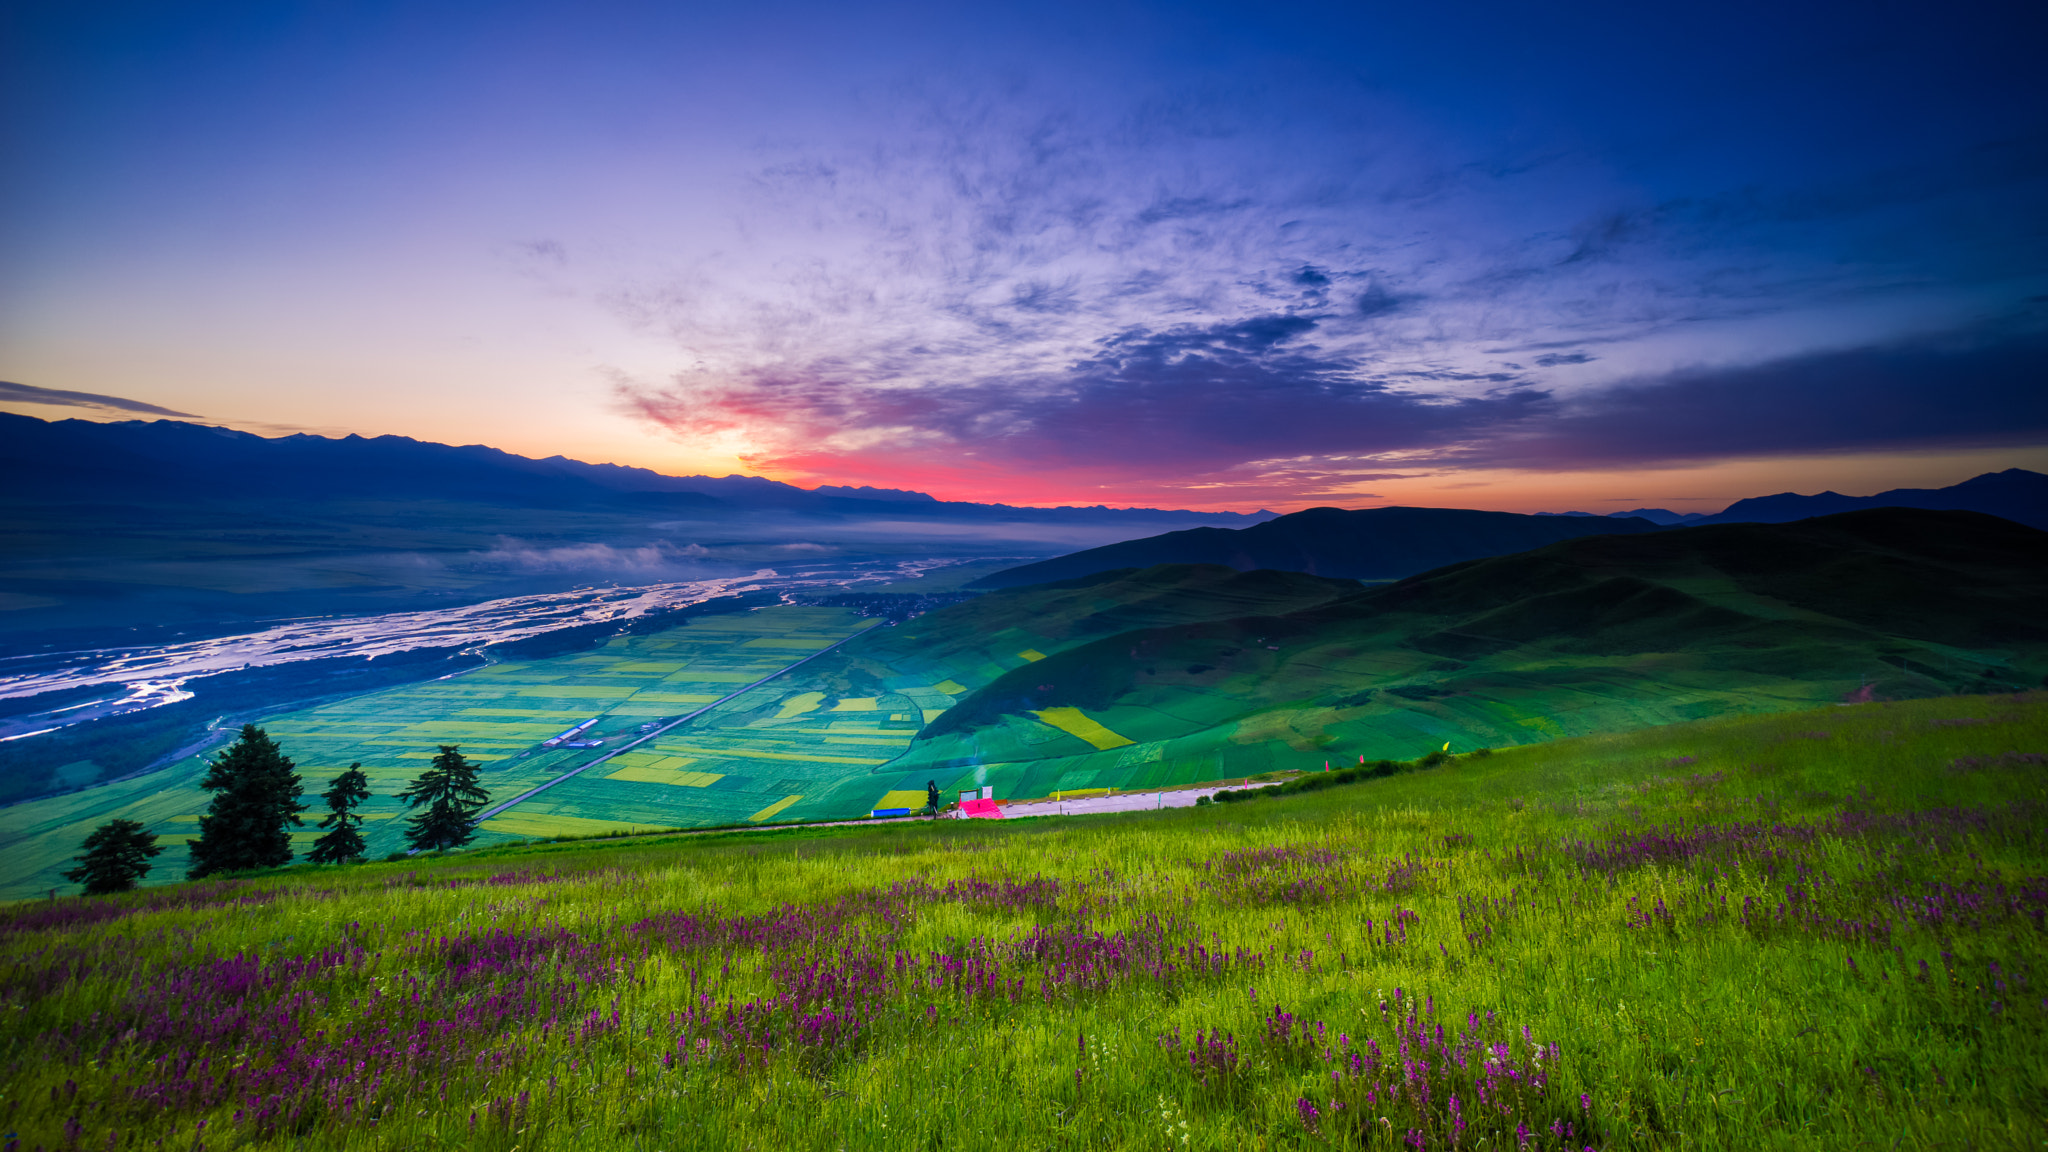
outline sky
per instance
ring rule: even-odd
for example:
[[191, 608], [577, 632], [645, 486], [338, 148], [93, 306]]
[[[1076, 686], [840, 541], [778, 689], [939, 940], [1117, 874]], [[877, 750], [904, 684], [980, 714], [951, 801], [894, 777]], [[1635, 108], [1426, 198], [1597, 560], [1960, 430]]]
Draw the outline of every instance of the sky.
[[919, 489], [947, 499], [1244, 510], [1400, 503], [1526, 510], [1703, 510], [1767, 492], [1935, 487], [2008, 466], [2048, 470], [2048, 84], [2039, 7], [1921, 3], [1047, 3], [288, 3], [21, 3], [0, 11], [0, 409], [48, 418], [192, 418], [268, 434], [390, 434], [693, 473]]

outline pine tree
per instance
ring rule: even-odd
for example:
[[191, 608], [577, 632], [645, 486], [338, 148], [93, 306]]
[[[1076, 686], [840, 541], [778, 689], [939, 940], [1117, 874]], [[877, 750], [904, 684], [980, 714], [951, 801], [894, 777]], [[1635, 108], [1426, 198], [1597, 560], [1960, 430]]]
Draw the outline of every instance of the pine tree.
[[123, 819], [115, 819], [96, 828], [83, 842], [84, 853], [74, 858], [80, 866], [62, 873], [64, 879], [85, 885], [85, 895], [101, 895], [131, 890], [151, 869], [150, 859], [164, 850], [155, 844], [156, 838], [139, 822]]
[[405, 801], [408, 810], [424, 803], [428, 808], [409, 819], [405, 835], [408, 846], [416, 851], [454, 848], [467, 844], [475, 835], [475, 815], [488, 801], [488, 792], [477, 784], [478, 766], [467, 761], [456, 746], [443, 745], [427, 770], [395, 798]]
[[370, 795], [365, 774], [360, 769], [360, 763], [352, 763], [346, 771], [331, 782], [331, 788], [322, 796], [331, 813], [320, 821], [319, 827], [334, 829], [316, 840], [307, 857], [310, 862], [318, 864], [357, 863], [364, 858], [366, 846], [358, 827], [363, 821], [353, 810]]
[[207, 813], [200, 818], [200, 839], [187, 841], [193, 862], [187, 878], [195, 879], [219, 873], [283, 866], [293, 859], [290, 826], [302, 825], [301, 785], [292, 763], [262, 729], [245, 724], [238, 741], [210, 763], [201, 787], [214, 794]]

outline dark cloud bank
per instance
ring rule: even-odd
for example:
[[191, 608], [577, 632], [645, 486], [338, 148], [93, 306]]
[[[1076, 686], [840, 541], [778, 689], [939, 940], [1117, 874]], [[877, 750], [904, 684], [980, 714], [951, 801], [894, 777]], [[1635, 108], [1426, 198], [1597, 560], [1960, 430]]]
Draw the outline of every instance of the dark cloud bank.
[[1490, 464], [1535, 467], [1618, 464], [1875, 450], [2038, 444], [2048, 441], [2048, 333], [1954, 334], [1887, 345], [1813, 354], [1746, 367], [1691, 370], [1660, 379], [1629, 382], [1546, 412], [1523, 428], [1500, 428], [1472, 451]]
[[1129, 476], [1212, 475], [1264, 461], [1343, 460], [1356, 467], [1408, 466], [1598, 468], [1776, 455], [2048, 443], [2048, 331], [1983, 329], [1732, 367], [1705, 367], [1634, 380], [1568, 397], [1512, 372], [1478, 381], [1484, 390], [1455, 396], [1430, 389], [1454, 382], [1469, 390], [1473, 377], [1410, 366], [1397, 369], [1323, 352], [1314, 343], [1315, 319], [1275, 314], [1224, 325], [1126, 332], [1054, 378], [996, 379], [945, 388], [888, 388], [836, 377], [828, 367], [715, 389], [629, 390], [629, 400], [640, 413], [677, 429], [770, 417], [815, 447], [796, 453], [813, 462], [898, 450], [831, 446], [831, 436], [868, 431], [884, 442], [892, 429], [917, 438], [929, 460], [971, 457], [981, 465], [1080, 468]]

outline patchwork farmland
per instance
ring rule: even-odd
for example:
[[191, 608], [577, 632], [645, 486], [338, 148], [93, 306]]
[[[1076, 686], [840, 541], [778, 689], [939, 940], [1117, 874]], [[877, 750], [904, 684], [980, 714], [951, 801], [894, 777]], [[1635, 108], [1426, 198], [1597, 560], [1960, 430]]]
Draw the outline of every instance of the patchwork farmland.
[[[483, 765], [486, 785], [500, 801], [558, 777], [644, 735], [643, 729], [687, 714], [874, 625], [844, 609], [780, 607], [742, 615], [706, 618], [658, 634], [620, 637], [595, 650], [549, 659], [500, 663], [463, 675], [258, 719], [294, 758], [310, 794], [354, 761], [369, 775], [373, 796], [363, 807], [370, 850], [378, 856], [401, 848], [401, 806], [392, 796], [431, 759], [438, 744], [455, 744]], [[836, 699], [776, 681], [521, 803], [486, 823], [480, 843], [635, 828], [688, 826], [803, 817], [805, 797], [821, 799], [831, 783], [891, 759], [916, 731], [919, 713], [906, 700]], [[169, 769], [106, 787], [0, 810], [0, 829], [10, 860], [34, 860], [37, 871], [13, 875], [0, 896], [16, 898], [63, 884], [55, 875], [88, 828], [110, 817], [136, 818], [172, 844], [194, 833], [208, 796], [198, 788], [204, 758], [196, 756]], [[544, 747], [543, 742], [595, 717], [577, 741], [602, 740], [598, 748]], [[162, 857], [152, 881], [181, 879], [185, 853], [173, 850]], [[310, 821], [294, 836], [301, 849], [319, 834]]]
[[[392, 797], [447, 743], [479, 762], [495, 804], [586, 767], [484, 822], [476, 845], [610, 832], [861, 817], [874, 808], [922, 805], [928, 779], [949, 790], [995, 784], [1001, 797], [1045, 794], [1081, 779], [1146, 785], [1167, 779], [1157, 746], [1141, 750], [1121, 772], [1114, 762], [1074, 768], [1058, 755], [1130, 743], [1073, 709], [1049, 710], [1041, 728], [1053, 760], [964, 767], [914, 763], [891, 769], [921, 730], [974, 688], [1063, 646], [1059, 637], [1020, 628], [967, 631], [947, 645], [895, 644], [859, 635], [879, 624], [843, 608], [779, 606], [737, 615], [704, 617], [661, 633], [618, 637], [593, 650], [545, 659], [503, 662], [458, 676], [256, 719], [295, 760], [314, 809], [293, 839], [302, 852], [318, 836], [316, 795], [340, 770], [360, 762], [373, 794], [361, 809], [373, 858], [402, 849], [403, 807]], [[0, 843], [10, 863], [0, 899], [18, 899], [69, 886], [58, 877], [91, 827], [115, 817], [141, 821], [173, 848], [158, 859], [149, 884], [182, 880], [187, 859], [182, 847], [207, 805], [204, 753], [158, 772], [87, 791], [0, 809]], [[1181, 778], [1208, 778], [1223, 761], [1205, 747], [1178, 762]], [[851, 637], [856, 641], [719, 704], [722, 698]], [[603, 741], [598, 747], [544, 747], [545, 742], [590, 719], [574, 742]], [[650, 731], [716, 704], [687, 722], [647, 739]]]

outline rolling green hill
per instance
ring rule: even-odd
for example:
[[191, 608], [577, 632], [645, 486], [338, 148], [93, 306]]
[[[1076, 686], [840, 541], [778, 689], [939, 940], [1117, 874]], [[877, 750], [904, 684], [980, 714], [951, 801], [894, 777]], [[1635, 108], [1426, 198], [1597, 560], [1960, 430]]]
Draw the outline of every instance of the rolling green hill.
[[997, 592], [926, 615], [905, 627], [867, 637], [852, 649], [899, 670], [925, 665], [958, 676], [991, 679], [1014, 666], [1020, 657], [1028, 663], [1077, 644], [1137, 629], [1200, 623], [1250, 615], [1288, 613], [1330, 602], [1359, 592], [1358, 582], [1279, 571], [1238, 572], [1223, 565], [1165, 564], [1148, 568], [1105, 571], [1074, 579]]
[[1335, 757], [1409, 758], [1449, 741], [1455, 749], [1507, 745], [1733, 713], [1790, 710], [1841, 701], [2033, 687], [2048, 669], [2048, 534], [1977, 513], [1881, 509], [1781, 525], [1735, 525], [1566, 541], [1519, 555], [1468, 562], [1301, 610], [1135, 630], [1073, 647], [993, 679], [928, 726], [895, 771], [973, 767], [1021, 796], [1056, 787], [1130, 786], [1180, 777], [1215, 778], [1275, 768], [1316, 768]]

